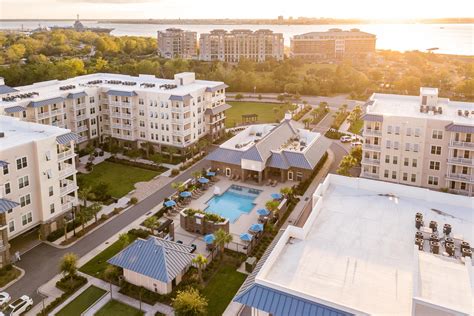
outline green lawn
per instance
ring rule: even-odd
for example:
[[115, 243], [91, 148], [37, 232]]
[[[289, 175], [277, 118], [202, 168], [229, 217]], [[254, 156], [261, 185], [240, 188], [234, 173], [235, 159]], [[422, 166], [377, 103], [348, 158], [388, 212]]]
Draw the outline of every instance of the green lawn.
[[361, 131], [363, 127], [364, 121], [361, 119], [356, 121], [352, 124], [351, 125], [349, 129], [349, 132], [356, 134], [361, 134]]
[[[79, 270], [84, 273], [88, 274], [95, 277], [101, 278], [103, 273], [108, 265], [107, 260], [111, 258], [123, 249], [122, 245], [120, 241], [116, 241], [81, 267]], [[130, 242], [132, 242], [137, 238], [129, 234]]]
[[78, 181], [83, 186], [88, 186], [93, 187], [102, 182], [106, 183], [109, 188], [109, 193], [114, 197], [119, 198], [125, 195], [129, 192], [134, 189], [134, 183], [149, 181], [159, 174], [159, 172], [139, 168], [131, 166], [127, 166], [115, 163], [105, 161], [94, 166], [93, 171], [87, 174], [78, 174]]
[[72, 301], [59, 311], [56, 315], [59, 316], [80, 316], [82, 312], [83, 312], [89, 307], [95, 303], [106, 291], [95, 286], [90, 286], [83, 292]]
[[222, 263], [218, 268], [217, 272], [210, 279], [208, 283], [203, 290], [202, 293], [208, 300], [208, 315], [222, 315], [228, 305], [246, 278], [246, 275], [236, 271], [236, 267], [230, 264]]
[[98, 311], [95, 315], [96, 316], [111, 316], [109, 315], [118, 316], [135, 316], [144, 315], [144, 313], [133, 307], [115, 300], [111, 300]]
[[[226, 103], [231, 104], [232, 108], [226, 110], [226, 128], [233, 127], [242, 123], [242, 114], [258, 114], [258, 123], [274, 123], [278, 118], [278, 122], [283, 118], [286, 107], [284, 104], [276, 103], [250, 102], [240, 102], [230, 101]], [[280, 109], [276, 115], [272, 108], [276, 107]]]

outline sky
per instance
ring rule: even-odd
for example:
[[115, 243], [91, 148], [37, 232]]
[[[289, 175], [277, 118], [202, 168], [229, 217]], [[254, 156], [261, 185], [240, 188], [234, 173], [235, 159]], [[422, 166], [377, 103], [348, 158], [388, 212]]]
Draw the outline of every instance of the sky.
[[406, 19], [452, 17], [467, 17], [472, 16], [474, 6], [471, 0], [393, 0], [389, 1], [373, 0], [272, 0], [161, 0], [18, 0], [0, 0], [0, 19], [74, 19], [77, 13], [83, 19], [124, 19], [207, 18], [275, 18], [280, 15], [287, 17], [319, 17], [373, 19]]

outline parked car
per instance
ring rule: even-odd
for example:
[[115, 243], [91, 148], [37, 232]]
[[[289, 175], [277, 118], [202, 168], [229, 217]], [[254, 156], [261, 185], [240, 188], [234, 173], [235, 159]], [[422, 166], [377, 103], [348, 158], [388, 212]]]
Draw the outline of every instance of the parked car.
[[340, 140], [342, 143], [351, 142], [352, 138], [351, 140], [351, 136], [349, 136], [345, 135], [347, 136], [342, 136], [340, 139]]
[[362, 146], [362, 142], [358, 141], [354, 142], [351, 143], [351, 147], [355, 147]]
[[26, 295], [21, 296], [21, 297], [10, 304], [8, 306], [3, 312], [0, 312], [0, 316], [18, 316], [31, 309], [33, 305], [33, 300], [29, 297]]
[[9, 303], [11, 299], [10, 295], [6, 292], [0, 292], [0, 307], [2, 307]]

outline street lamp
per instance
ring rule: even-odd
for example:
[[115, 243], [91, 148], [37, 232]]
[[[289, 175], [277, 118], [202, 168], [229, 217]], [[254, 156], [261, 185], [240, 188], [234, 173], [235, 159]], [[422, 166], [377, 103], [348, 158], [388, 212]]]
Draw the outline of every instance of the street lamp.
[[41, 297], [42, 301], [42, 306], [41, 315], [45, 316], [46, 315], [45, 310], [45, 299], [47, 296], [41, 293], [39, 289], [37, 289], [37, 294]]
[[73, 232], [73, 236], [76, 237], [75, 224], [75, 216], [76, 212], [77, 204], [76, 202], [73, 202], [72, 211], [72, 222]]

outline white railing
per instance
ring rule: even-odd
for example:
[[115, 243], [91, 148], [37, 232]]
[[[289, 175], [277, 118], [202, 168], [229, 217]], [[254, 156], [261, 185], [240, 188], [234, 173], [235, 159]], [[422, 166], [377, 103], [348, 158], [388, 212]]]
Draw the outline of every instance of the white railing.
[[68, 180], [67, 185], [61, 187], [60, 189], [60, 193], [62, 196], [70, 193], [77, 190], [77, 185], [75, 185], [73, 181], [69, 181]]
[[470, 142], [456, 141], [451, 141], [449, 145], [452, 146], [457, 147], [470, 148], [474, 148], [474, 142]]
[[83, 125], [81, 126], [80, 126], [76, 128], [76, 132], [83, 132], [87, 130], [88, 130], [88, 129], [87, 125]]
[[381, 150], [381, 146], [380, 145], [376, 145], [365, 143], [363, 145], [363, 150], [372, 150], [379, 151]]
[[448, 163], [455, 164], [460, 164], [465, 165], [474, 166], [474, 159], [458, 157], [454, 157], [452, 158], [448, 158]]
[[381, 130], [369, 129], [364, 129], [363, 134], [365, 136], [381, 136], [382, 134]]
[[466, 182], [474, 183], [474, 176], [470, 174], [454, 173], [450, 173], [445, 176], [449, 179]]
[[73, 118], [74, 121], [80, 121], [86, 119], [87, 119], [87, 114], [83, 114], [79, 115], [74, 115]]
[[62, 178], [66, 177], [76, 172], [75, 168], [72, 167], [72, 165], [64, 166], [67, 164], [63, 164], [63, 168], [60, 170], [59, 171], [59, 177]]
[[63, 203], [61, 206], [61, 210], [64, 212], [69, 210], [72, 209], [73, 203], [71, 202], [65, 202], [67, 203]]
[[71, 149], [69, 149], [69, 150], [58, 153], [58, 160], [63, 160], [68, 159], [74, 157], [74, 151]]
[[379, 179], [379, 177], [378, 173], [375, 173], [363, 172], [361, 176], [365, 178], [375, 179]]
[[361, 162], [363, 164], [372, 164], [379, 165], [380, 163], [380, 159], [363, 158]]
[[78, 143], [80, 143], [88, 140], [88, 137], [87, 136], [83, 136], [78, 139]]

